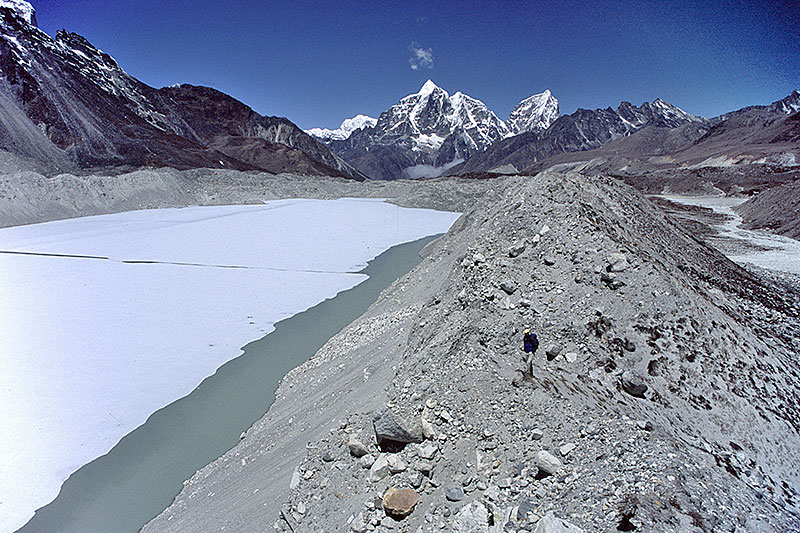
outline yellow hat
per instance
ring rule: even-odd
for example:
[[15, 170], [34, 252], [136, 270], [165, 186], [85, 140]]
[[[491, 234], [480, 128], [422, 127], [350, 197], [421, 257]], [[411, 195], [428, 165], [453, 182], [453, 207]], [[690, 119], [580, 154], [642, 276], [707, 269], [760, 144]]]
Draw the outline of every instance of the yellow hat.
[[524, 331], [524, 333], [529, 333], [530, 331], [531, 330], [526, 328]]

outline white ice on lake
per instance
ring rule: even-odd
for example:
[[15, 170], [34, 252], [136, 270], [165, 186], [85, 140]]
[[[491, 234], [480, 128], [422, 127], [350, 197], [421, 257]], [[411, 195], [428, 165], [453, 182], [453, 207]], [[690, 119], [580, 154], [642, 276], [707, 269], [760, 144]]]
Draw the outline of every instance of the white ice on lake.
[[0, 355], [0, 531], [12, 531], [25, 524], [37, 509], [55, 499], [62, 483], [81, 466], [108, 452], [122, 437], [146, 421], [151, 413], [187, 394], [224, 363], [240, 355], [242, 346], [274, 330], [273, 325], [367, 279], [357, 271], [389, 247], [447, 231], [459, 214], [420, 209], [401, 208], [379, 200], [343, 199], [334, 201], [288, 199], [255, 206], [198, 207], [140, 211], [0, 229]]
[[742, 240], [766, 249], [761, 251], [755, 251], [742, 254], [727, 256], [733, 261], [739, 263], [749, 263], [767, 269], [792, 273], [800, 275], [800, 241], [760, 230], [749, 230], [741, 227], [743, 219], [733, 208], [745, 202], [748, 198], [728, 197], [700, 197], [669, 195], [661, 196], [677, 203], [705, 207], [711, 209], [716, 213], [728, 216], [727, 222], [718, 226], [722, 236], [734, 239]]

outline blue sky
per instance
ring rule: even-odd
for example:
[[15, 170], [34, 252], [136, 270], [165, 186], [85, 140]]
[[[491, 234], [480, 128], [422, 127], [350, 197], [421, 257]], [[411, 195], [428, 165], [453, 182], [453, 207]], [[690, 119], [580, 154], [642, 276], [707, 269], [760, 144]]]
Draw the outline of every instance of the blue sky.
[[77, 32], [114, 57], [128, 73], [153, 86], [188, 83], [212, 86], [237, 98], [263, 114], [285, 116], [302, 127], [336, 127], [344, 119], [360, 113], [376, 116], [403, 96], [417, 91], [429, 77], [452, 94], [459, 90], [483, 101], [504, 120], [521, 99], [549, 88], [559, 100], [563, 114], [579, 108], [616, 107], [623, 99], [637, 104], [660, 97], [692, 113], [710, 117], [748, 105], [770, 103], [800, 87], [800, 1], [568, 1], [392, 2], [224, 0], [32, 0], [40, 27], [52, 36], [60, 28]]

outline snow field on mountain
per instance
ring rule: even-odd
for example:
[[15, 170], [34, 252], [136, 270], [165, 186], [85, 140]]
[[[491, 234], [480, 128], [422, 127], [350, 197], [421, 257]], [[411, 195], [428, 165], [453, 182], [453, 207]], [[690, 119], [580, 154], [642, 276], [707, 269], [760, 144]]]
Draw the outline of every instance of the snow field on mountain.
[[129, 212], [0, 229], [0, 286], [5, 312], [0, 325], [0, 349], [3, 353], [0, 394], [0, 532], [16, 529], [58, 494], [61, 483], [77, 469], [108, 451], [125, 435], [146, 421], [151, 413], [187, 394], [220, 366], [241, 353], [240, 347], [272, 331], [276, 322], [304, 310], [365, 280], [359, 272], [369, 261], [391, 246], [447, 231], [459, 214], [402, 208], [377, 200], [344, 199], [340, 200], [284, 200], [256, 206], [198, 207]]

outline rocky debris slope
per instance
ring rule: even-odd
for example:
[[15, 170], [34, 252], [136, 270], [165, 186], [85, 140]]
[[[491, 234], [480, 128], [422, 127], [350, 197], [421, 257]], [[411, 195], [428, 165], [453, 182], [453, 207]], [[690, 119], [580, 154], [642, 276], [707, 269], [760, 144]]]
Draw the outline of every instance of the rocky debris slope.
[[[800, 453], [798, 346], [800, 342], [800, 295], [795, 287], [777, 287], [740, 268], [694, 238], [630, 188], [608, 178], [550, 174], [490, 182], [481, 203], [466, 212], [447, 235], [425, 249], [425, 259], [414, 271], [391, 286], [363, 317], [337, 335], [307, 363], [286, 375], [271, 411], [248, 431], [239, 445], [190, 479], [172, 506], [146, 526], [145, 531], [225, 530], [332, 531], [704, 531], [785, 531], [798, 528]], [[542, 342], [529, 377], [524, 371], [521, 332], [530, 326]]]
[[487, 184], [472, 180], [449, 178], [426, 180], [424, 188], [418, 182], [406, 180], [357, 182], [349, 179], [287, 173], [278, 175], [217, 169], [195, 169], [181, 171], [169, 168], [157, 169], [144, 169], [112, 176], [104, 175], [77, 176], [65, 173], [50, 178], [31, 170], [0, 174], [0, 227], [4, 227], [77, 217], [144, 209], [206, 205], [249, 204], [284, 198], [307, 198], [330, 199], [345, 197], [391, 198], [394, 203], [409, 207], [421, 207], [444, 210], [462, 210], [475, 205], [486, 189]]
[[760, 229], [767, 229], [776, 233], [800, 240], [800, 179], [790, 183], [771, 188], [755, 196], [740, 206], [736, 208], [743, 218], [746, 227]]

